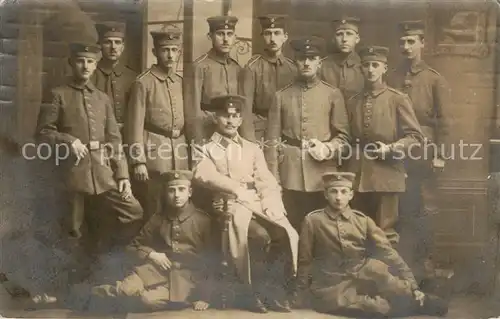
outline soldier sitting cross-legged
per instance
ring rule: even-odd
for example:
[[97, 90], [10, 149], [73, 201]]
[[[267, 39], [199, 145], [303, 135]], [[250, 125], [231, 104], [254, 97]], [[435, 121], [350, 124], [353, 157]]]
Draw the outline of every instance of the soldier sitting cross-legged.
[[325, 313], [366, 315], [370, 318], [389, 316], [400, 316], [416, 314], [446, 315], [448, 307], [445, 302], [438, 298], [421, 292], [409, 267], [392, 247], [383, 231], [377, 226], [373, 220], [362, 213], [350, 208], [349, 203], [353, 196], [352, 186], [355, 175], [351, 173], [342, 173], [327, 173], [323, 176], [325, 197], [328, 203], [326, 207], [312, 212], [306, 216], [303, 223], [299, 243], [298, 272], [298, 292], [297, 305], [304, 304], [305, 297], [310, 293], [311, 303], [315, 310]]

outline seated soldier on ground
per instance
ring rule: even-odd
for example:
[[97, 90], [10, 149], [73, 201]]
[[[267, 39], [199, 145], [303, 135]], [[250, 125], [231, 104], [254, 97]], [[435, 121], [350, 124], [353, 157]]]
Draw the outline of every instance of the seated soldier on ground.
[[203, 186], [214, 191], [214, 207], [216, 211], [223, 211], [223, 202], [227, 199], [227, 211], [230, 219], [227, 235], [230, 261], [239, 279], [244, 285], [246, 290], [251, 292], [251, 299], [246, 309], [264, 314], [268, 309], [280, 312], [290, 312], [288, 282], [294, 278], [296, 269], [298, 234], [287, 219], [286, 212], [282, 202], [280, 186], [266, 165], [263, 152], [258, 145], [240, 137], [237, 129], [242, 123], [241, 110], [245, 103], [245, 97], [233, 95], [212, 98], [209, 110], [215, 112], [216, 131], [208, 143], [199, 150], [194, 169], [194, 179]]
[[194, 207], [190, 200], [192, 192], [191, 186], [192, 172], [188, 171], [170, 171], [161, 175], [163, 185], [162, 204], [162, 209], [152, 216], [132, 245], [131, 250], [137, 252], [146, 263], [134, 268], [133, 272], [123, 280], [118, 282], [114, 285], [103, 285], [92, 288], [93, 299], [99, 299], [98, 304], [106, 304], [120, 311], [153, 311], [183, 308], [191, 304], [194, 310], [208, 310], [214, 283], [212, 273], [214, 264], [219, 258], [219, 254], [211, 248], [214, 242], [212, 227], [212, 220], [208, 215]]
[[303, 223], [299, 241], [298, 286], [297, 306], [303, 306], [308, 296], [312, 306], [316, 311], [326, 313], [366, 315], [370, 318], [381, 316], [400, 316], [416, 314], [445, 315], [448, 309], [447, 303], [437, 297], [421, 292], [409, 267], [391, 246], [383, 231], [368, 217], [362, 213], [351, 209], [349, 203], [353, 196], [352, 185], [355, 175], [351, 173], [337, 173], [326, 173], [323, 178], [328, 207], [314, 211], [307, 215]]

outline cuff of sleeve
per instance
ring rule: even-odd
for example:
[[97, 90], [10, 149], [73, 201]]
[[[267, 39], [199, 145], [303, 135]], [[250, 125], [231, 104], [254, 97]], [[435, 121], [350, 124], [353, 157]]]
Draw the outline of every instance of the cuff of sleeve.
[[140, 258], [145, 259], [149, 256], [149, 254], [153, 252], [154, 250], [152, 248], [146, 247], [141, 247], [139, 248], [138, 249], [138, 253]]
[[129, 179], [129, 172], [127, 164], [128, 163], [124, 160], [120, 160], [117, 164], [116, 170], [115, 173], [115, 178], [116, 180]]

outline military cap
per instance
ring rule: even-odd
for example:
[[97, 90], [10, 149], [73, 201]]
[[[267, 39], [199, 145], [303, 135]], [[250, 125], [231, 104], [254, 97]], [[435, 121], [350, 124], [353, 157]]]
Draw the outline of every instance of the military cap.
[[214, 32], [222, 29], [223, 30], [235, 30], [235, 27], [238, 21], [238, 18], [233, 16], [215, 16], [213, 17], [209, 17], [207, 20], [209, 27], [210, 32]]
[[268, 29], [271, 28], [280, 28], [285, 29], [286, 25], [286, 16], [282, 15], [272, 14], [267, 14], [269, 15], [261, 16], [259, 18], [262, 30]]
[[352, 188], [353, 183], [355, 178], [355, 174], [350, 172], [330, 172], [323, 174], [322, 178], [324, 187], [326, 189], [330, 187], [348, 187]]
[[212, 112], [221, 111], [226, 111], [231, 108], [235, 108], [237, 112], [240, 112], [246, 102], [246, 98], [244, 96], [236, 95], [222, 95], [224, 96], [219, 96], [212, 98], [207, 110]]
[[400, 32], [402, 36], [417, 35], [424, 35], [425, 26], [424, 22], [420, 20], [415, 20], [417, 21], [403, 21], [398, 24], [398, 27]]
[[352, 17], [344, 16], [338, 19], [334, 20], [333, 21], [333, 26], [335, 31], [343, 29], [347, 29], [352, 30], [359, 33], [359, 27], [360, 19], [356, 17]]
[[191, 171], [187, 170], [171, 170], [173, 171], [168, 171], [162, 174], [161, 175], [161, 179], [167, 186], [176, 185], [190, 185], [191, 181], [193, 177], [193, 173]]
[[387, 47], [377, 46], [369, 46], [360, 50], [359, 54], [361, 58], [362, 62], [369, 61], [376, 61], [383, 62], [387, 63], [388, 59], [389, 50]]
[[297, 55], [306, 56], [322, 56], [324, 52], [324, 40], [318, 37], [311, 36], [313, 37], [307, 37], [299, 39], [295, 39], [290, 42], [291, 46]]
[[96, 30], [98, 34], [100, 39], [103, 39], [107, 37], [114, 37], [125, 38], [125, 31], [126, 27], [125, 23], [117, 22], [104, 22], [100, 23], [96, 23]]
[[69, 44], [70, 53], [72, 57], [87, 57], [97, 59], [100, 52], [100, 48], [96, 43], [84, 42], [74, 42]]
[[151, 31], [150, 33], [152, 37], [154, 46], [177, 45], [181, 44], [182, 31], [178, 28], [172, 25], [165, 25], [159, 30]]

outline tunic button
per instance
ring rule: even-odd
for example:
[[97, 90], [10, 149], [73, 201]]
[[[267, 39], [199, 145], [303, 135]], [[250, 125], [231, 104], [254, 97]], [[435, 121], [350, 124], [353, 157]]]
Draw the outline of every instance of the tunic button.
[[364, 125], [366, 128], [370, 126], [367, 124]]

